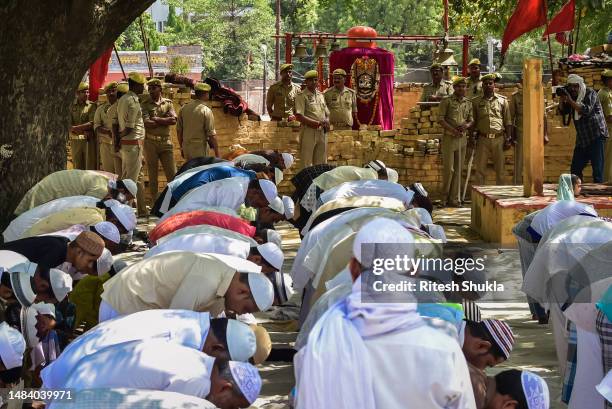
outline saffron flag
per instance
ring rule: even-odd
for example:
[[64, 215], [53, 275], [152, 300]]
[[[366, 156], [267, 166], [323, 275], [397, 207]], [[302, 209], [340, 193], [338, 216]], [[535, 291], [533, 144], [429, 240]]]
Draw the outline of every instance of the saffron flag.
[[566, 32], [558, 32], [560, 33], [556, 33], [555, 36], [556, 41], [563, 45], [570, 45], [571, 43], [568, 38], [568, 36]]
[[564, 5], [561, 9], [552, 19], [543, 35], [543, 37], [551, 34], [570, 31], [574, 29], [575, 23], [575, 0], [571, 0]]
[[503, 36], [501, 54], [504, 56], [510, 44], [520, 36], [534, 29], [546, 24], [547, 20], [546, 0], [519, 0], [516, 8], [513, 14], [509, 20]]
[[90, 66], [89, 73], [89, 100], [95, 102], [98, 98], [98, 92], [99, 88], [103, 85], [105, 79], [108, 72], [108, 68], [109, 62], [113, 48], [112, 47], [107, 50]]

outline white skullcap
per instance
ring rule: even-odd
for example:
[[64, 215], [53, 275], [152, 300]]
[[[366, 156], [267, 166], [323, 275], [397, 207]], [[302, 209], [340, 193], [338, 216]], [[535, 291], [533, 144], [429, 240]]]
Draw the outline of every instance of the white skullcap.
[[137, 196], [137, 192], [138, 190], [137, 185], [133, 180], [129, 179], [123, 179], [122, 181], [128, 191], [135, 197]]
[[274, 168], [275, 178], [275, 184], [278, 185], [281, 183], [284, 178], [283, 171], [278, 168]]
[[0, 322], [0, 357], [7, 370], [22, 366], [23, 360], [23, 355], [26, 348], [25, 340], [21, 333], [15, 329], [11, 327], [5, 322]]
[[266, 236], [266, 242], [275, 243], [280, 249], [282, 244], [282, 240], [280, 235], [276, 230], [272, 229], [267, 229]]
[[274, 298], [274, 292], [272, 283], [263, 273], [248, 273], [248, 277], [249, 287], [256, 304], [260, 311], [266, 311], [272, 306]]
[[12, 266], [28, 261], [26, 257], [19, 253], [7, 250], [0, 250], [0, 269], [4, 268], [6, 270], [10, 269]]
[[50, 269], [50, 279], [52, 291], [54, 295], [58, 302], [62, 301], [72, 289], [72, 280], [71, 276], [58, 269]]
[[417, 182], [413, 185], [416, 192], [425, 197], [429, 196], [427, 191], [420, 182]]
[[[363, 225], [356, 235], [353, 244], [353, 255], [362, 264], [367, 261], [362, 260], [362, 244], [380, 244], [384, 243], [393, 244], [412, 244], [411, 248], [414, 248], [414, 239], [411, 233], [396, 221], [388, 218], [376, 218]], [[372, 260], [367, 260], [368, 264], [373, 261], [373, 257]], [[364, 267], [369, 267], [369, 265], [364, 265]]]
[[280, 248], [275, 244], [271, 242], [268, 242], [257, 246], [257, 249], [266, 262], [271, 265], [276, 269], [280, 271], [282, 267], [284, 260], [284, 256]]
[[113, 264], [113, 257], [111, 253], [108, 249], [104, 248], [104, 249], [101, 255], [97, 260], [97, 273], [99, 277], [109, 272]]
[[521, 382], [523, 391], [527, 404], [528, 409], [549, 409], [550, 405], [549, 389], [545, 380], [538, 375], [528, 371], [521, 371]]
[[425, 209], [420, 207], [413, 208], [419, 217], [420, 223], [422, 225], [434, 224], [430, 213]]
[[54, 304], [41, 302], [39, 303], [33, 304], [32, 307], [36, 309], [40, 314], [45, 315], [49, 315], [56, 319], [55, 310], [56, 312]]
[[429, 234], [432, 238], [440, 240], [444, 243], [446, 243], [447, 239], [444, 230], [442, 226], [435, 224], [426, 224], [425, 226], [427, 227]]
[[382, 161], [378, 160], [371, 160], [365, 167], [371, 168], [377, 172], [381, 170], [386, 168], [385, 164]]
[[294, 215], [295, 208], [295, 204], [291, 197], [287, 196], [283, 196], [282, 199], [284, 205], [284, 209], [285, 217], [288, 219], [292, 219]]
[[387, 176], [387, 180], [390, 182], [397, 183], [399, 179], [399, 177], [398, 172], [394, 169], [390, 168], [386, 168]]
[[36, 295], [31, 284], [31, 279], [34, 275], [38, 266], [37, 264], [26, 260], [27, 261], [14, 265], [8, 269], [11, 285], [13, 293], [19, 302], [23, 307], [28, 307], [34, 302]]
[[105, 238], [119, 245], [120, 239], [120, 234], [118, 228], [112, 223], [104, 221], [105, 222], [100, 222], [94, 225], [94, 228], [96, 232]]
[[226, 339], [231, 360], [245, 362], [255, 354], [256, 350], [256, 338], [253, 330], [248, 325], [233, 319], [229, 319], [227, 323], [226, 334]]
[[136, 226], [137, 220], [133, 210], [130, 206], [122, 204], [118, 204], [110, 207], [110, 208], [113, 213], [128, 232], [133, 230]]
[[285, 211], [283, 202], [281, 198], [277, 196], [272, 200], [270, 201], [268, 207], [269, 207], [276, 212], [282, 215], [284, 215], [284, 211]]
[[273, 274], [273, 283], [276, 297], [277, 297], [280, 305], [285, 304], [291, 297], [294, 293], [293, 286], [292, 288], [293, 282], [291, 276], [288, 274], [278, 271]]
[[567, 84], [582, 84], [584, 83], [584, 79], [580, 76], [576, 74], [569, 74], [567, 80]]
[[278, 194], [277, 189], [274, 183], [268, 180], [264, 179], [259, 179], [259, 184], [261, 189], [269, 203], [271, 203]]
[[607, 402], [611, 402], [612, 404], [612, 370], [610, 370], [601, 382], [596, 386], [596, 390], [605, 398]]
[[253, 404], [259, 395], [261, 390], [262, 382], [261, 378], [256, 368], [249, 363], [243, 362], [229, 361], [229, 367], [233, 378], [243, 395], [250, 404]]
[[292, 154], [285, 152], [284, 151], [281, 155], [286, 169], [289, 169], [292, 165], [294, 162], [294, 157]]

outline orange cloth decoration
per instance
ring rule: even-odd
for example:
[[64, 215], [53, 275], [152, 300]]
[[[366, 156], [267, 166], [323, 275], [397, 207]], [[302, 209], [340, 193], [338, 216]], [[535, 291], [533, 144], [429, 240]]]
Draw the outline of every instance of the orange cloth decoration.
[[[362, 37], [366, 38], [371, 37], [377, 37], [377, 33], [375, 29], [370, 27], [364, 26], [356, 26], [349, 29], [347, 33], [347, 37]], [[376, 42], [369, 40], [362, 40], [348, 39], [348, 47], [372, 48], [376, 48]]]

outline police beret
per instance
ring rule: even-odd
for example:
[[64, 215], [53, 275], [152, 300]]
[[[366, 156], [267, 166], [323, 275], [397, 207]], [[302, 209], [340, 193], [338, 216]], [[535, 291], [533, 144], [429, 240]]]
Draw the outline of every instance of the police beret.
[[139, 84], [144, 84], [146, 80], [145, 76], [143, 74], [136, 72], [130, 72], [128, 75], [128, 79]]
[[461, 83], [465, 83], [467, 82], [466, 78], [459, 76], [454, 76], [452, 79], [452, 83], [453, 85], [457, 85]]
[[150, 85], [157, 86], [161, 87], [163, 84], [161, 80], [156, 78], [152, 79], [147, 82], [147, 85], [152, 86]]
[[601, 76], [607, 78], [612, 78], [612, 69], [605, 69], [601, 75]]
[[315, 70], [310, 70], [304, 74], [304, 79], [318, 78], [318, 72]]
[[86, 82], [80, 82], [80, 84], [78, 86], [78, 91], [82, 91], [90, 89], [89, 88], [89, 84]]
[[203, 91], [207, 92], [211, 90], [211, 86], [209, 84], [201, 82], [197, 82], [199, 83], [196, 83], [194, 88], [196, 92], [197, 91]]
[[481, 63], [479, 59], [477, 58], [475, 58], [471, 60], [470, 61], [468, 65], [481, 65]]
[[340, 68], [338, 68], [333, 71], [332, 75], [338, 75], [345, 76], [347, 75], [346, 71]]
[[481, 78], [482, 81], [487, 80], [491, 80], [496, 81], [501, 78], [501, 75], [500, 75], [496, 73], [488, 73], [490, 74], [483, 75]]
[[287, 64], [282, 64], [280, 67], [280, 72], [282, 72], [288, 69], [293, 69], [293, 64], [285, 63]]
[[127, 83], [126, 82], [122, 82], [117, 84], [117, 92], [124, 93], [124, 94], [128, 92], [129, 91], [129, 87]]
[[110, 89], [115, 88], [117, 87], [117, 83], [116, 81], [112, 81], [104, 86], [103, 90], [105, 91], [103, 92], [108, 92]]

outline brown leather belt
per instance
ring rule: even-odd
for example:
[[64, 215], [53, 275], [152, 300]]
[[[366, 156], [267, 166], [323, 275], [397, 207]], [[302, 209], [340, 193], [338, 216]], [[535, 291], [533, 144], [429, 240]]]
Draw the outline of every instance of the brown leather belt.
[[496, 138], [502, 135], [502, 133], [493, 133], [491, 134], [479, 133], [479, 136], [484, 137], [482, 138], [492, 139]]
[[162, 136], [150, 135], [146, 135], [145, 138], [146, 139], [157, 141], [166, 141], [170, 139], [170, 136]]
[[121, 140], [121, 145], [141, 145], [143, 144], [142, 140]]

